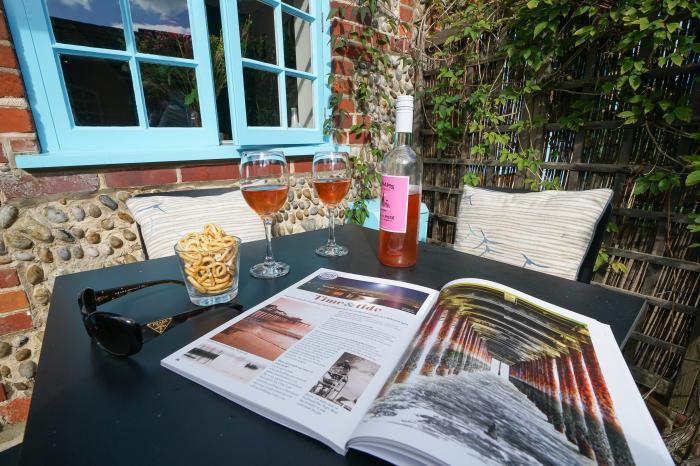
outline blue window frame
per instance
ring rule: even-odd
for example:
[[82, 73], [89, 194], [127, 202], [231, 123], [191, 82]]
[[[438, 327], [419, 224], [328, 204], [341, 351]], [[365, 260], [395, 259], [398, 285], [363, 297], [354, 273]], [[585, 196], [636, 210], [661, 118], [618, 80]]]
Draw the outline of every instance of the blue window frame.
[[[229, 87], [229, 98], [234, 104], [235, 120], [245, 123], [239, 126], [240, 144], [258, 144], [262, 141], [268, 141], [273, 144], [301, 144], [322, 141], [324, 110], [321, 104], [324, 100], [326, 83], [324, 69], [323, 49], [328, 47], [328, 42], [323, 40], [324, 22], [321, 0], [295, 0], [303, 9], [290, 5], [291, 1], [282, 2], [277, 0], [240, 0], [236, 2], [222, 2], [222, 16], [231, 19], [224, 24], [224, 36], [228, 39], [229, 63], [237, 64], [233, 73], [234, 85]], [[277, 85], [278, 125], [266, 125], [264, 121], [252, 122], [249, 100], [254, 93], [252, 86], [266, 78]], [[255, 52], [253, 46], [244, 47], [240, 37], [244, 35], [245, 24], [241, 24], [241, 19], [250, 19], [253, 26], [258, 18], [269, 23], [269, 28], [274, 28], [275, 48], [268, 53]], [[289, 102], [289, 94], [296, 84], [298, 88], [296, 94], [297, 106]], [[296, 108], [298, 126], [293, 125], [290, 108]], [[245, 102], [236, 102], [242, 97], [236, 89], [243, 89]], [[290, 25], [293, 38], [289, 33]]]
[[325, 82], [330, 69], [329, 31], [324, 24], [329, 0], [219, 0], [231, 125], [231, 141], [220, 141], [205, 0], [174, 0], [167, 2], [148, 0], [5, 0], [6, 10], [41, 144], [42, 155], [16, 156], [17, 165], [24, 168], [81, 165], [92, 165], [234, 158], [247, 148], [280, 147], [289, 155], [308, 154], [330, 145], [322, 130], [327, 111], [329, 91]]

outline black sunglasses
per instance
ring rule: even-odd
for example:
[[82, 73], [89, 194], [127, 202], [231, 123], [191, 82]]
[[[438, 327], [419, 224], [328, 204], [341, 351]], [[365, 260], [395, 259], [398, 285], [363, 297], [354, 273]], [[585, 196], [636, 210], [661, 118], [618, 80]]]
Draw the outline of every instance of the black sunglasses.
[[198, 308], [176, 315], [141, 324], [130, 318], [110, 312], [97, 311], [97, 306], [121, 297], [129, 293], [160, 284], [176, 284], [184, 286], [184, 282], [177, 280], [159, 280], [98, 291], [88, 288], [81, 291], [78, 297], [78, 301], [86, 330], [90, 337], [95, 340], [99, 347], [115, 356], [129, 356], [139, 352], [144, 344], [189, 319], [209, 310], [220, 307], [242, 310], [242, 305], [235, 303], [230, 303], [214, 305]]

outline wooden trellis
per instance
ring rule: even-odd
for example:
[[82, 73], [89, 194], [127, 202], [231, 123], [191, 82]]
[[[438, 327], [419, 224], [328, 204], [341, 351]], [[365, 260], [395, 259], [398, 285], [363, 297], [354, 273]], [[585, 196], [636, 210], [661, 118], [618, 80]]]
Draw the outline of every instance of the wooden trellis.
[[[697, 411], [697, 381], [700, 370], [700, 319], [696, 319], [700, 297], [700, 267], [698, 249], [689, 249], [692, 239], [687, 227], [692, 221], [688, 215], [699, 211], [697, 187], [674, 189], [670, 198], [634, 195], [634, 183], [637, 176], [658, 167], [660, 149], [677, 157], [689, 153], [692, 141], [676, 136], [650, 133], [647, 127], [623, 124], [615, 116], [619, 111], [618, 103], [597, 97], [585, 123], [576, 131], [561, 128], [557, 121], [568, 112], [572, 96], [567, 90], [586, 91], [615, 76], [610, 72], [618, 68], [616, 59], [598, 51], [593, 43], [589, 52], [571, 66], [570, 79], [554, 86], [558, 91], [537, 95], [527, 106], [551, 123], [525, 134], [516, 134], [507, 127], [524, 112], [522, 102], [510, 102], [502, 108], [502, 114], [511, 116], [498, 130], [526, 140], [542, 154], [541, 177], [550, 180], [558, 176], [567, 191], [606, 187], [614, 190], [613, 219], [620, 231], [607, 234], [603, 245], [612, 259], [624, 263], [629, 273], [615, 273], [609, 269], [598, 272], [594, 279], [594, 285], [618, 289], [648, 299], [648, 310], [638, 323], [624, 350], [625, 357], [637, 382], [646, 390], [650, 390], [679, 412]], [[424, 116], [420, 148], [424, 163], [423, 198], [430, 211], [428, 234], [430, 242], [453, 244], [464, 173], [479, 173], [483, 186], [522, 187], [523, 176], [511, 164], [498, 162], [500, 148], [492, 146], [491, 154], [479, 159], [469, 158], [470, 147], [480, 142], [478, 133], [467, 133], [459, 143], [438, 151], [431, 102], [427, 96], [422, 103]], [[700, 85], [693, 80], [700, 74], [700, 56], [692, 53], [681, 66], [670, 65], [644, 75], [643, 80], [673, 97], [689, 96], [694, 115], [700, 114]], [[464, 84], [475, 84], [477, 72], [481, 84], [499, 79], [496, 84], [505, 86], [520, 79], [514, 71], [505, 72], [507, 60], [494, 43], [482, 43], [481, 58], [465, 66]], [[422, 72], [422, 86], [427, 89], [434, 85], [440, 64], [431, 58], [432, 51], [450, 35], [449, 31], [437, 34], [427, 41]], [[684, 20], [678, 34], [697, 34], [700, 29], [698, 20]], [[677, 125], [690, 133], [699, 131], [700, 119]]]

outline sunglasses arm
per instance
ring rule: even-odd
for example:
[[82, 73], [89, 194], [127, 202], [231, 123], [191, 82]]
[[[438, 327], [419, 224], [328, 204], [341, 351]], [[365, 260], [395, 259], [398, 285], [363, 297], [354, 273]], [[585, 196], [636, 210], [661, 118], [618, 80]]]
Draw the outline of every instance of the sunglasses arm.
[[198, 308], [173, 316], [149, 322], [141, 326], [141, 331], [144, 344], [192, 318], [197, 316], [205, 312], [215, 309], [235, 309], [239, 312], [243, 309], [242, 305], [237, 303], [227, 303], [225, 304], [219, 304]]
[[112, 300], [119, 298], [129, 293], [149, 287], [164, 284], [176, 284], [184, 286], [184, 282], [180, 280], [156, 280], [158, 281], [153, 281], [103, 290], [95, 292], [95, 304], [100, 305]]

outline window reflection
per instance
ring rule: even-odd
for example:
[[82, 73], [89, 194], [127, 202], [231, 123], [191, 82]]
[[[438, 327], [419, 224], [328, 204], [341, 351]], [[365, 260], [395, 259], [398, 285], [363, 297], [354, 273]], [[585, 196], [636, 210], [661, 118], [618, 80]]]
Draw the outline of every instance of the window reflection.
[[296, 127], [301, 128], [314, 128], [313, 107], [313, 83], [311, 80], [287, 76], [286, 81], [288, 126], [292, 128]]
[[47, 6], [54, 35], [56, 42], [70, 44], [111, 49], [125, 50], [125, 43], [121, 13], [118, 0], [102, 0], [98, 2], [93, 0], [47, 0]]
[[311, 36], [310, 23], [298, 17], [283, 12], [284, 55], [286, 67], [303, 71], [311, 72]]
[[60, 60], [66, 87], [74, 120], [76, 126], [138, 126], [138, 121], [130, 70], [128, 62], [66, 55], [61, 55]]
[[191, 33], [187, 0], [130, 0], [130, 7], [134, 33], [138, 52], [184, 58], [193, 58]]
[[305, 12], [309, 12], [309, 0], [283, 0], [283, 2], [287, 4], [297, 8]]
[[255, 0], [238, 0], [238, 9], [241, 53], [243, 57], [266, 62], [268, 63], [277, 64], [273, 8]]
[[225, 43], [222, 28], [222, 20], [219, 0], [206, 0], [206, 8], [207, 24], [209, 33], [210, 53], [212, 65], [212, 72], [214, 80], [214, 87], [216, 100], [217, 118], [221, 140], [228, 141], [232, 140], [232, 128], [230, 116], [230, 108], [228, 98], [228, 89], [226, 72], [225, 53]]
[[140, 63], [141, 76], [148, 115], [148, 123], [150, 127], [201, 127], [201, 123], [195, 72], [193, 68], [146, 63]]
[[245, 67], [243, 69], [244, 87], [246, 110], [247, 126], [280, 126], [280, 122], [277, 78], [276, 74]]

